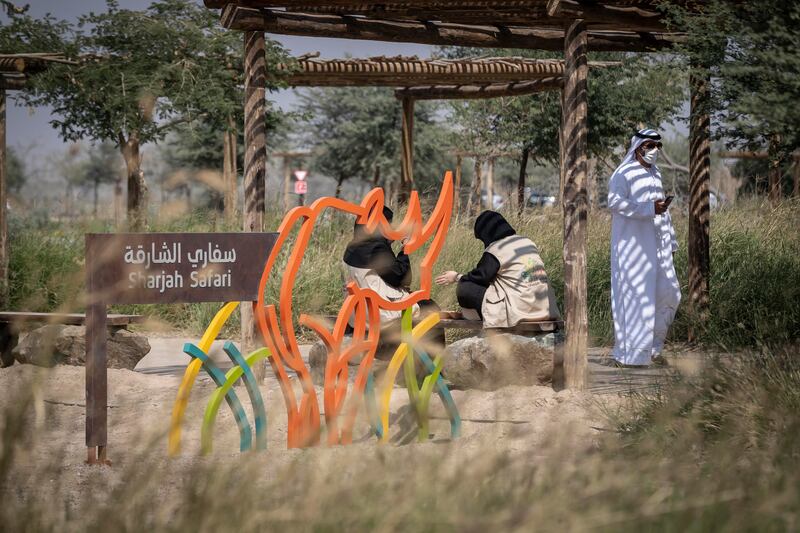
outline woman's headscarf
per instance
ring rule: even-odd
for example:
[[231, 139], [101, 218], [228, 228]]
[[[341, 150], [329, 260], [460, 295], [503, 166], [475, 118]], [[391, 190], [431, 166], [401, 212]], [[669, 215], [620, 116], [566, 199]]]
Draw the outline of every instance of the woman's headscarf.
[[516, 234], [515, 231], [501, 214], [494, 211], [487, 210], [481, 213], [477, 218], [475, 222], [474, 229], [475, 237], [482, 241], [485, 247], [496, 241]]
[[[388, 250], [391, 254], [391, 242], [384, 236], [378, 227], [373, 233], [369, 233], [365, 224], [361, 224], [356, 221], [354, 228], [354, 234], [353, 238], [347, 245], [344, 255], [344, 261], [350, 265], [359, 268], [371, 268], [375, 265], [376, 258], [384, 254]], [[390, 224], [393, 219], [393, 211], [384, 205], [383, 210], [383, 215]]]

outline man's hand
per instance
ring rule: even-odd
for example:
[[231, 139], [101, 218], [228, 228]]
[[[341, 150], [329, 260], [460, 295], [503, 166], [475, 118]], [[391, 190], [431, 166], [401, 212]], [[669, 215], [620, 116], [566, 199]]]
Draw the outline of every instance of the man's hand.
[[656, 215], [660, 215], [664, 213], [668, 210], [669, 205], [666, 201], [662, 200], [657, 200], [654, 202], [655, 212]]
[[458, 273], [454, 271], [447, 271], [437, 276], [435, 280], [437, 284], [442, 285], [447, 285], [455, 283], [458, 279]]

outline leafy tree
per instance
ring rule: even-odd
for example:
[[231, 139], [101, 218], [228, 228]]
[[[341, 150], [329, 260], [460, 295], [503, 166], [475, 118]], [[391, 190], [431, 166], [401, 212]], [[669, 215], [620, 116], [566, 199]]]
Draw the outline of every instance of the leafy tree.
[[[608, 158], [618, 147], [626, 145], [632, 133], [642, 124], [656, 126], [675, 115], [684, 100], [685, 78], [675, 75], [675, 69], [670, 58], [618, 53], [590, 53], [590, 61], [606, 61], [619, 62], [617, 66], [590, 69], [588, 89], [589, 110], [588, 121], [588, 146], [591, 157], [603, 159]], [[457, 101], [452, 104], [454, 121], [459, 125], [459, 141], [479, 153], [511, 150], [521, 153], [520, 188], [524, 187], [525, 168], [529, 157], [538, 162], [558, 165], [561, 112], [561, 91], [549, 91], [532, 95], [472, 101]], [[448, 57], [467, 57], [471, 55], [515, 56], [536, 59], [557, 59], [562, 56], [553, 53], [525, 50], [475, 50], [444, 48], [441, 52]]]
[[[131, 228], [142, 228], [146, 222], [146, 188], [141, 167], [141, 145], [161, 140], [178, 125], [201, 117], [222, 131], [235, 128], [242, 108], [241, 34], [221, 29], [215, 14], [200, 4], [184, 0], [157, 0], [145, 11], [122, 10], [116, 0], [107, 0], [107, 10], [102, 13], [91, 13], [80, 18], [77, 28], [50, 18], [37, 21], [25, 15], [13, 17], [18, 35], [27, 36], [42, 33], [50, 37], [52, 46], [62, 46], [48, 51], [63, 51], [73, 57], [82, 56], [79, 66], [57, 65], [34, 77], [30, 89], [22, 96], [31, 105], [52, 105], [57, 116], [52, 122], [65, 140], [91, 139], [116, 143], [125, 159], [128, 184], [128, 214]], [[266, 53], [271, 66], [283, 58], [282, 48], [271, 42]], [[11, 38], [2, 39], [3, 51], [17, 51], [12, 31]], [[269, 88], [275, 88], [278, 81], [271, 81]]]
[[28, 173], [25, 162], [17, 153], [14, 148], [8, 146], [6, 153], [6, 181], [8, 189], [11, 193], [19, 194], [22, 188], [28, 180]]
[[[780, 0], [765, 0], [761, 2], [736, 2], [729, 0], [711, 0], [701, 3], [694, 2], [686, 6], [665, 3], [663, 7], [674, 25], [688, 32], [689, 38], [679, 49], [683, 59], [698, 75], [710, 77], [709, 111], [714, 114], [714, 136], [725, 140], [728, 147], [755, 150], [769, 148], [772, 168], [778, 169], [774, 176], [779, 179], [790, 154], [800, 146], [800, 80], [796, 74], [800, 69], [800, 56], [797, 52], [800, 41], [800, 3]], [[781, 182], [775, 178], [776, 191]]]
[[93, 194], [93, 211], [95, 218], [98, 214], [98, 201], [99, 189], [100, 185], [115, 183], [120, 179], [122, 172], [120, 154], [114, 145], [110, 143], [101, 143], [91, 147], [88, 152], [88, 156], [83, 165], [82, 172], [77, 181], [77, 185], [82, 187], [91, 189]]
[[[341, 186], [345, 179], [358, 178], [372, 182], [390, 183], [400, 179], [401, 129], [401, 106], [390, 89], [367, 87], [363, 88], [312, 88], [301, 92], [299, 110], [305, 121], [305, 141], [314, 148], [313, 169], [337, 179], [337, 197], [341, 192]], [[441, 141], [446, 135], [443, 128], [436, 120], [436, 107], [429, 102], [418, 102], [415, 108], [414, 122], [415, 148], [415, 175], [418, 187], [424, 188], [440, 181], [442, 173], [450, 161], [446, 148]]]

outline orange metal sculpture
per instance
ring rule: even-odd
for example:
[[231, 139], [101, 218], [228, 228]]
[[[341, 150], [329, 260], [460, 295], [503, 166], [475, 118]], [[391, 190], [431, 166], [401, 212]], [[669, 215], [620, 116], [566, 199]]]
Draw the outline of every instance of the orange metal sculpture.
[[[446, 172], [439, 198], [431, 217], [423, 224], [418, 194], [415, 190], [411, 195], [407, 215], [395, 230], [383, 215], [384, 193], [380, 188], [372, 190], [359, 205], [333, 198], [322, 198], [311, 205], [298, 207], [289, 212], [278, 230], [279, 237], [265, 266], [260, 283], [258, 301], [254, 303], [254, 311], [261, 334], [272, 355], [269, 360], [280, 383], [288, 415], [288, 447], [301, 447], [317, 444], [320, 439], [320, 409], [310, 373], [302, 359], [297, 342], [293, 314], [293, 288], [305, 251], [319, 216], [328, 208], [356, 215], [359, 223], [365, 224], [369, 232], [379, 231], [388, 238], [394, 240], [407, 239], [404, 249], [407, 254], [415, 252], [431, 240], [420, 265], [420, 288], [399, 301], [388, 301], [371, 289], [359, 287], [352, 283], [347, 286], [348, 294], [331, 331], [320, 321], [308, 315], [300, 315], [299, 323], [316, 331], [328, 350], [323, 398], [329, 444], [350, 443], [360, 400], [363, 395], [378, 344], [380, 332], [379, 310], [402, 311], [425, 299], [429, 299], [432, 283], [432, 269], [446, 238], [453, 207], [453, 189], [452, 172]], [[264, 295], [267, 284], [273, 277], [280, 279], [280, 294], [278, 308], [274, 305], [265, 305]], [[276, 269], [278, 256], [298, 223], [299, 228], [285, 268]], [[348, 395], [348, 360], [363, 354], [351, 391]], [[354, 316], [354, 331], [349, 345], [343, 346], [345, 330], [350, 316]], [[297, 395], [290, 379], [289, 370], [300, 380], [301, 393]]]

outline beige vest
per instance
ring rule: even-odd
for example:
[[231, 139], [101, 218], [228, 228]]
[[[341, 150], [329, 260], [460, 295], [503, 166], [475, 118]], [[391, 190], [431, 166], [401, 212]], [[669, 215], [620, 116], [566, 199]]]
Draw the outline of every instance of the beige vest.
[[[354, 267], [342, 261], [345, 283], [345, 287], [350, 282], [355, 282], [358, 287], [372, 289], [387, 301], [394, 302], [402, 299], [408, 297], [410, 293], [405, 290], [393, 287], [386, 283], [375, 270], [371, 269]], [[395, 311], [380, 309], [380, 319], [382, 324], [401, 318], [401, 311]], [[419, 305], [415, 304], [412, 312], [413, 316], [418, 316], [420, 310]], [[350, 325], [352, 326], [353, 317], [350, 317]]]
[[518, 235], [512, 235], [490, 244], [485, 251], [494, 256], [501, 265], [496, 277], [485, 293], [482, 309], [485, 328], [501, 328], [512, 327], [523, 320], [558, 320], [561, 316], [541, 258], [536, 245], [528, 238]]

